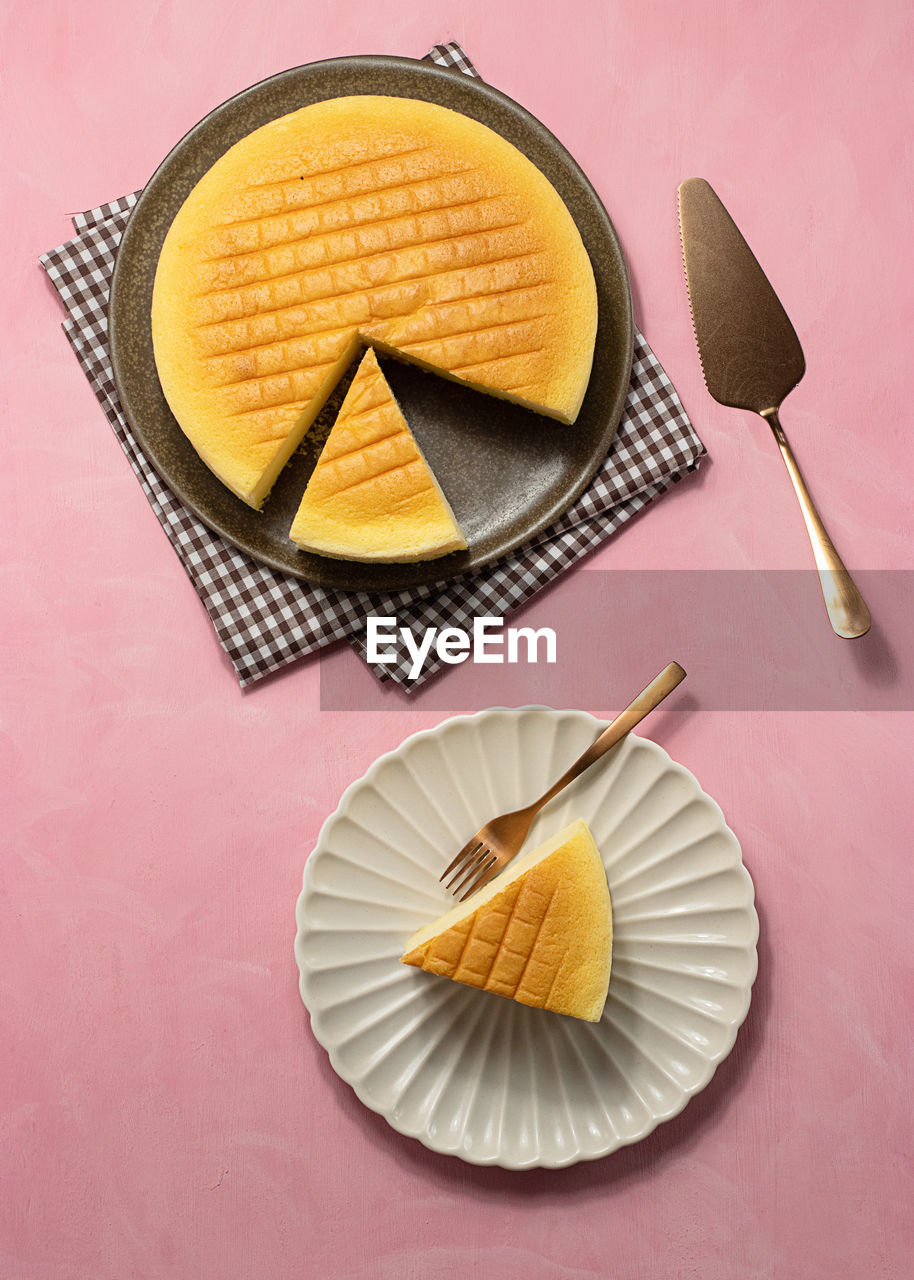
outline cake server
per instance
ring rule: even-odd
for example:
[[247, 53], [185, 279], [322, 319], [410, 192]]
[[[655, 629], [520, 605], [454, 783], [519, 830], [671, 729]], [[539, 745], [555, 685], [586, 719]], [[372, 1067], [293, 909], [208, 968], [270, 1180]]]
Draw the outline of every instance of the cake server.
[[713, 398], [723, 405], [757, 412], [769, 423], [796, 492], [814, 555], [830, 624], [839, 636], [852, 638], [864, 635], [872, 625], [869, 610], [828, 535], [780, 423], [779, 410], [783, 400], [805, 373], [805, 361], [797, 335], [777, 296], [736, 225], [708, 182], [694, 177], [679, 186], [680, 231], [693, 324], [706, 385]]

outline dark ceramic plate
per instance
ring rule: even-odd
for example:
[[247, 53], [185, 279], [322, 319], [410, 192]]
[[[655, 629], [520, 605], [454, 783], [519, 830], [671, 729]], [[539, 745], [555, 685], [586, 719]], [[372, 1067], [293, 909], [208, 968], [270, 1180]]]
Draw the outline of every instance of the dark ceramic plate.
[[[631, 297], [624, 259], [610, 218], [580, 168], [551, 133], [517, 103], [479, 80], [423, 62], [384, 56], [340, 58], [295, 68], [257, 84], [215, 109], [181, 140], [150, 179], [131, 216], [116, 260], [108, 323], [113, 367], [122, 406], [145, 453], [172, 490], [207, 526], [258, 561], [280, 571], [326, 587], [375, 591], [429, 585], [481, 568], [517, 548], [556, 520], [581, 494], [607, 454], [620, 420], [629, 381], [633, 348]], [[346, 385], [344, 381], [279, 479], [261, 513], [248, 508], [217, 480], [199, 459], [169, 411], [157, 377], [150, 328], [151, 297], [158, 256], [169, 225], [192, 187], [230, 146], [257, 127], [312, 102], [361, 93], [428, 99], [487, 124], [526, 154], [549, 178], [572, 213], [592, 261], [597, 285], [599, 320], [592, 376], [579, 418], [570, 428], [393, 360], [383, 362], [391, 386], [467, 537], [469, 550], [420, 564], [369, 565], [323, 558], [299, 551], [288, 539], [288, 528]]]

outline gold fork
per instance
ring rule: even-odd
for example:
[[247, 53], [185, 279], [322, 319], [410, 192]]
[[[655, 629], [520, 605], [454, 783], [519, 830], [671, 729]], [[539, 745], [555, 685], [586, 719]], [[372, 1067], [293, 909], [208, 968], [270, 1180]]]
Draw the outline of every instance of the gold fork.
[[655, 678], [600, 734], [574, 764], [536, 801], [525, 808], [498, 816], [481, 827], [460, 851], [440, 877], [450, 891], [462, 901], [488, 883], [519, 851], [539, 810], [615, 745], [650, 712], [658, 706], [686, 676], [685, 670], [677, 663], [673, 662], [663, 669]]

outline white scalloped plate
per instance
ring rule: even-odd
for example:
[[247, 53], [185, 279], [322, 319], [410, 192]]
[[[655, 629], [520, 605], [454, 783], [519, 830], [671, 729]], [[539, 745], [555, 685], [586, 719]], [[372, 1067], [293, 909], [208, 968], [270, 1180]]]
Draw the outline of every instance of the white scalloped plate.
[[752, 884], [735, 837], [693, 776], [651, 741], [632, 735], [540, 813], [528, 839], [537, 843], [579, 816], [587, 819], [605, 861], [613, 905], [614, 943], [609, 995], [601, 1023], [591, 1024], [516, 1003], [398, 963], [405, 940], [453, 904], [437, 880], [452, 855], [486, 819], [540, 795], [604, 726], [585, 712], [525, 706], [457, 717], [409, 738], [347, 789], [305, 866], [295, 945], [301, 992], [314, 1032], [339, 1076], [396, 1129], [433, 1149], [474, 1163], [512, 1168], [559, 1167], [598, 1157], [646, 1136], [705, 1086], [731, 1047], [748, 1010], [757, 964], [758, 927]]

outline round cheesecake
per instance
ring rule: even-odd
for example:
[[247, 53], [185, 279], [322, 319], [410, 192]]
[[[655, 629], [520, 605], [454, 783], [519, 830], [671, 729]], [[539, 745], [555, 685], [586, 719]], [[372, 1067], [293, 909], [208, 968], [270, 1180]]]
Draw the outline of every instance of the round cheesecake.
[[152, 301], [152, 334], [159, 379], [174, 416], [206, 465], [243, 501], [258, 509], [349, 363], [366, 344], [563, 422], [575, 421], [590, 375], [598, 317], [593, 271], [577, 228], [555, 188], [523, 154], [487, 126], [434, 103], [368, 94], [315, 103], [257, 129], [229, 149], [199, 180], [175, 217], [160, 252]]

